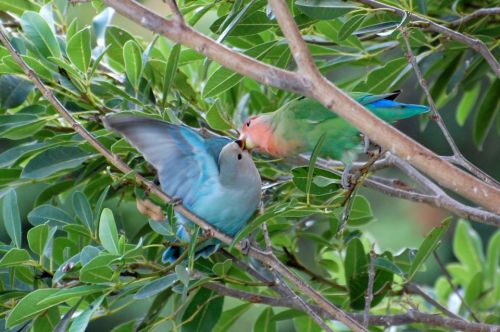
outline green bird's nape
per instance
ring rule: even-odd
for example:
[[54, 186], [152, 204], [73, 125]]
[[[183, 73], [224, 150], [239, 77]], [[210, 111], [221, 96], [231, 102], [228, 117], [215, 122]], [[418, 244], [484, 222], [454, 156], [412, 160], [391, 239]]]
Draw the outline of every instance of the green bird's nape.
[[[315, 100], [302, 98], [290, 102], [273, 112], [250, 117], [244, 124], [241, 130], [242, 134], [241, 138], [246, 141], [247, 146], [256, 148], [274, 156], [282, 157], [305, 152], [311, 152], [321, 136], [326, 135], [320, 154], [347, 161], [355, 153], [360, 152], [361, 142], [357, 129]], [[397, 91], [389, 94], [377, 95], [356, 92], [350, 93], [350, 96], [363, 105], [378, 117], [390, 123], [425, 113], [430, 109], [426, 106], [400, 103], [394, 100], [401, 92]]]

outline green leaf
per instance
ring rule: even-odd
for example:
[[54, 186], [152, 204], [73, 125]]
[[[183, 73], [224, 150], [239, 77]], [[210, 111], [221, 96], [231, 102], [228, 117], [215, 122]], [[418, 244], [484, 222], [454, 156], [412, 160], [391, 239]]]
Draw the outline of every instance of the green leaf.
[[90, 27], [86, 27], [75, 34], [68, 40], [66, 50], [68, 56], [71, 62], [80, 70], [86, 74], [91, 62], [91, 32]]
[[342, 41], [348, 38], [355, 31], [356, 31], [363, 22], [366, 16], [365, 14], [359, 14], [353, 16], [343, 24], [341, 29], [339, 30], [338, 34], [338, 38], [341, 42]]
[[342, 16], [355, 9], [360, 7], [351, 2], [342, 0], [296, 0], [295, 5], [301, 11], [308, 16], [316, 19], [327, 20], [336, 18]]
[[27, 262], [31, 260], [31, 258], [28, 252], [24, 249], [12, 248], [4, 255], [0, 261], [0, 268], [11, 267], [13, 267], [23, 265]]
[[163, 83], [163, 90], [162, 105], [166, 106], [167, 97], [170, 92], [171, 86], [174, 82], [178, 67], [179, 57], [181, 48], [181, 44], [176, 44], [170, 52], [165, 70], [164, 78]]
[[37, 332], [54, 331], [57, 325], [60, 320], [61, 314], [57, 307], [53, 307], [44, 312], [34, 319], [32, 325], [32, 332]]
[[134, 40], [131, 34], [124, 30], [115, 26], [108, 26], [105, 31], [105, 37], [106, 45], [110, 47], [107, 52], [108, 57], [112, 60], [116, 62], [120, 65], [124, 65], [123, 52], [123, 47], [126, 42], [130, 40]]
[[168, 288], [172, 286], [175, 282], [179, 280], [176, 273], [172, 273], [167, 275], [160, 278], [154, 280], [148, 283], [144, 286], [134, 295], [134, 299], [141, 299], [148, 298], [159, 293]]
[[474, 305], [474, 301], [476, 301], [481, 295], [483, 291], [483, 282], [484, 276], [482, 271], [477, 271], [471, 279], [466, 287], [466, 289], [464, 295], [464, 301], [469, 305]]
[[11, 127], [3, 132], [2, 137], [14, 140], [18, 140], [30, 137], [33, 137], [33, 135], [42, 129], [45, 125], [47, 121], [46, 119], [40, 119], [36, 118], [31, 121], [27, 122]]
[[123, 49], [123, 56], [126, 74], [129, 81], [132, 85], [137, 92], [140, 80], [140, 74], [142, 70], [142, 63], [141, 50], [139, 46], [135, 40], [129, 40], [124, 44]]
[[40, 7], [41, 6], [29, 0], [0, 0], [0, 9], [1, 11], [5, 11], [13, 13], [19, 16], [23, 14], [26, 11], [39, 11]]
[[320, 331], [321, 329], [310, 317], [306, 316], [301, 316], [303, 317], [298, 317], [293, 319], [294, 326], [297, 331], [306, 332], [313, 332]]
[[[271, 21], [264, 12], [260, 11], [254, 11], [254, 12], [245, 17], [233, 27], [230, 31], [228, 35], [231, 36], [248, 36], [255, 35], [259, 33], [273, 28], [277, 26], [277, 24], [275, 21]], [[226, 17], [221, 17], [214, 22], [210, 28], [214, 32], [218, 30], [220, 26], [226, 19]]]
[[408, 280], [411, 280], [415, 274], [420, 268], [427, 259], [438, 246], [442, 238], [447, 231], [450, 225], [451, 218], [447, 218], [442, 222], [440, 226], [435, 227], [426, 237], [420, 246], [411, 266], [409, 271]]
[[210, 108], [206, 114], [206, 119], [211, 128], [212, 128], [216, 130], [227, 130], [233, 128], [233, 125], [225, 117], [219, 110], [217, 106], [217, 103], [214, 103]]
[[[203, 90], [203, 97], [206, 98], [215, 96], [221, 93], [226, 91], [236, 85], [243, 80], [243, 76], [232, 71], [224, 67], [219, 67], [208, 79]], [[262, 59], [276, 44], [275, 40], [262, 44], [258, 45], [244, 52], [244, 54], [250, 57], [255, 58], [258, 60]]]
[[23, 178], [42, 179], [60, 171], [74, 168], [80, 166], [85, 161], [93, 156], [76, 147], [68, 147], [62, 146], [51, 148], [41, 153], [29, 161], [23, 170], [21, 176]]
[[32, 251], [40, 256], [43, 256], [47, 243], [49, 239], [49, 226], [45, 224], [42, 224], [32, 228], [28, 231], [27, 236], [29, 246]]
[[348, 221], [348, 226], [361, 226], [366, 224], [374, 219], [373, 214], [370, 203], [365, 197], [360, 195], [356, 195], [352, 206]]
[[35, 226], [43, 224], [47, 222], [49, 226], [62, 226], [75, 223], [74, 219], [70, 216], [63, 210], [59, 208], [55, 207], [51, 205], [46, 204], [39, 206], [30, 212], [27, 217], [30, 223]]
[[204, 288], [200, 288], [186, 309], [182, 317], [182, 321], [185, 321], [191, 318], [192, 319], [182, 326], [182, 332], [194, 332], [211, 331], [221, 316], [223, 306], [224, 298], [218, 295], [213, 291]]
[[36, 289], [23, 298], [19, 302], [10, 313], [7, 319], [6, 323], [6, 327], [9, 328], [22, 323], [36, 316], [51, 307], [51, 305], [42, 305], [38, 304], [41, 300], [59, 291], [58, 289], [52, 288]]
[[274, 313], [272, 308], [270, 307], [266, 307], [262, 312], [257, 319], [253, 328], [253, 332], [275, 332], [277, 331], [276, 326], [276, 321], [273, 320]]
[[500, 85], [500, 79], [496, 79], [493, 84], [492, 83], [481, 104], [474, 120], [473, 135], [474, 142], [476, 146], [480, 149], [482, 149], [482, 145], [484, 142], [497, 114], [499, 114], [500, 110], [500, 101], [499, 97]]
[[26, 101], [28, 94], [33, 90], [34, 86], [31, 82], [25, 79], [12, 75], [0, 75], [0, 104], [2, 109], [8, 109], [17, 107]]
[[80, 191], [73, 192], [72, 199], [73, 209], [78, 217], [92, 232], [94, 228], [93, 225], [93, 215], [91, 207], [89, 202], [86, 196]]
[[252, 303], [245, 303], [228, 310], [226, 310], [222, 313], [219, 320], [211, 332], [224, 332], [229, 331], [236, 321], [247, 311], [252, 307]]
[[80, 270], [80, 281], [88, 283], [106, 283], [110, 282], [113, 278], [115, 272], [110, 265], [117, 259], [116, 255], [107, 254], [103, 254], [94, 258]]
[[232, 265], [232, 260], [230, 259], [228, 259], [223, 262], [219, 262], [213, 265], [212, 270], [216, 275], [221, 276], [221, 277], [226, 275], [229, 271]]
[[23, 145], [19, 145], [7, 150], [0, 154], [0, 168], [4, 167], [8, 167], [13, 165], [20, 159], [27, 154], [31, 152], [35, 152], [47, 147], [48, 143], [34, 143], [30, 142], [30, 143]]
[[27, 36], [29, 41], [32, 42], [41, 55], [47, 58], [50, 56], [61, 58], [61, 51], [57, 40], [54, 33], [45, 19], [37, 13], [28, 11], [22, 15], [20, 22], [24, 32]]
[[101, 293], [109, 289], [109, 286], [103, 285], [83, 285], [70, 288], [62, 289], [40, 300], [37, 304], [42, 305], [46, 305], [51, 306], [62, 303], [75, 298], [78, 298], [97, 293]]
[[111, 210], [107, 208], [104, 208], [101, 215], [99, 226], [99, 239], [104, 248], [109, 252], [116, 255], [120, 255], [120, 249], [118, 243], [118, 234], [113, 214]]
[[478, 82], [472, 89], [465, 91], [458, 106], [456, 114], [456, 120], [459, 125], [463, 126], [474, 106], [478, 100], [478, 98], [481, 86]]
[[4, 196], [2, 205], [4, 225], [7, 232], [12, 241], [17, 248], [22, 248], [22, 226], [20, 216], [16, 191], [12, 189]]
[[306, 192], [307, 204], [309, 207], [310, 203], [310, 198], [311, 188], [315, 166], [316, 161], [326, 137], [326, 134], [323, 134], [318, 140], [311, 154], [308, 170], [306, 188]]
[[467, 221], [460, 219], [456, 227], [453, 242], [453, 252], [460, 262], [465, 265], [470, 272], [482, 271], [484, 262], [481, 239], [475, 230], [470, 225]]
[[86, 309], [75, 318], [69, 329], [69, 332], [85, 332], [88, 325], [92, 316], [100, 307], [102, 302], [106, 296], [102, 295], [93, 301], [87, 309]]
[[500, 276], [500, 271], [499, 273], [498, 268], [500, 261], [500, 231], [497, 230], [494, 235], [490, 238], [487, 251], [487, 259], [486, 276], [490, 283], [493, 285]]
[[358, 35], [369, 34], [374, 33], [378, 33], [382, 31], [392, 30], [397, 27], [400, 23], [400, 21], [391, 21], [389, 22], [384, 22], [378, 23], [371, 25], [366, 26], [361, 29], [358, 30], [353, 34]]
[[366, 80], [357, 85], [353, 90], [358, 91], [364, 91], [374, 93], [383, 93], [389, 91], [393, 85], [398, 79], [404, 69], [409, 66], [407, 58], [397, 58], [387, 62], [386, 64], [382, 66], [370, 71]]

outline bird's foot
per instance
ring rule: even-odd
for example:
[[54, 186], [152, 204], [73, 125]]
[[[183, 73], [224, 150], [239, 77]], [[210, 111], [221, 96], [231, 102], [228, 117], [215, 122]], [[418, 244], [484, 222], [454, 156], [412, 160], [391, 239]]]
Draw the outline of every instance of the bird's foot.
[[183, 201], [182, 198], [176, 197], [172, 197], [171, 202], [170, 202], [174, 207], [177, 206], [182, 205]]
[[[363, 152], [368, 155], [368, 156], [373, 157], [380, 154], [382, 150], [380, 146], [370, 141], [369, 137], [368, 136], [363, 134]], [[375, 148], [375, 150], [370, 150], [370, 146], [373, 145]]]
[[203, 236], [207, 239], [213, 238], [215, 234], [214, 235], [214, 231], [211, 229], [204, 229], [203, 232]]
[[353, 167], [353, 165], [352, 164], [348, 164], [344, 166], [344, 170], [341, 176], [341, 184], [344, 189], [351, 189], [353, 186], [351, 179], [352, 176], [350, 172]]
[[246, 256], [248, 255], [251, 247], [251, 239], [247, 238], [245, 238], [240, 242], [241, 244], [241, 252]]

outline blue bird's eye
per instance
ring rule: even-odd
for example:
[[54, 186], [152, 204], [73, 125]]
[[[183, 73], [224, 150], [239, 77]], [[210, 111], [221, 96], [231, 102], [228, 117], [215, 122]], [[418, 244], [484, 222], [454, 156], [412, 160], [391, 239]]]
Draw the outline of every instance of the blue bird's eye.
[[238, 160], [241, 160], [242, 159], [242, 155], [240, 154], [237, 155]]

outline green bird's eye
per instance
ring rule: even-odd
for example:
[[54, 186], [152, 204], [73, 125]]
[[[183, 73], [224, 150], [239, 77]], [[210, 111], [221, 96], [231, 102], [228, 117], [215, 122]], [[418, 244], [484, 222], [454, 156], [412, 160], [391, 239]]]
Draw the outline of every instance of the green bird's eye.
[[246, 126], [249, 127], [250, 127], [251, 120], [250, 119], [246, 122]]

